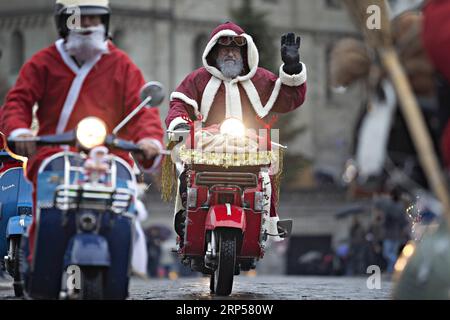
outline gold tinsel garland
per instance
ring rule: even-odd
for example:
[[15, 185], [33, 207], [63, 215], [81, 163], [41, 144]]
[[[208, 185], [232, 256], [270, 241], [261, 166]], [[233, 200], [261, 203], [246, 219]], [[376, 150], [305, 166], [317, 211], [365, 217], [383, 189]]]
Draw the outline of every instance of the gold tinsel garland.
[[[278, 150], [278, 154], [274, 151], [260, 151], [256, 152], [239, 154], [233, 153], [228, 154], [224, 153], [204, 152], [197, 150], [187, 149], [182, 145], [179, 150], [179, 157], [183, 162], [193, 164], [201, 164], [221, 166], [227, 168], [231, 166], [242, 166], [269, 165], [278, 161], [279, 168], [273, 179], [273, 192], [276, 192], [278, 201], [280, 192], [280, 183], [283, 170], [283, 163], [284, 151], [281, 149]], [[166, 156], [163, 161], [162, 168], [162, 178], [161, 189], [162, 199], [167, 202], [171, 201], [175, 194], [176, 182], [178, 178], [176, 175], [175, 166], [170, 156]], [[167, 150], [172, 150], [177, 143], [171, 141], [167, 146]], [[275, 206], [279, 205], [277, 201]]]
[[276, 203], [274, 205], [275, 208], [279, 207], [278, 206], [280, 194], [281, 184], [281, 180], [283, 172], [283, 167], [284, 153], [284, 149], [277, 149], [279, 150], [278, 159], [278, 163], [279, 167], [277, 172], [274, 176], [272, 180], [273, 180], [273, 184], [272, 188], [273, 190], [277, 195], [276, 199]]
[[[161, 176], [161, 196], [163, 201], [168, 202], [172, 200], [174, 196], [175, 192], [176, 183], [173, 183], [177, 180], [175, 168], [175, 164], [172, 161], [172, 157], [168, 155], [164, 157], [161, 170], [162, 171]], [[169, 142], [165, 149], [172, 150], [176, 146], [177, 142]]]
[[276, 153], [269, 151], [248, 152], [242, 153], [225, 153], [207, 152], [200, 150], [187, 149], [183, 145], [179, 151], [179, 156], [182, 161], [189, 164], [197, 164], [221, 166], [227, 168], [231, 166], [244, 166], [267, 165], [277, 161], [277, 157]]

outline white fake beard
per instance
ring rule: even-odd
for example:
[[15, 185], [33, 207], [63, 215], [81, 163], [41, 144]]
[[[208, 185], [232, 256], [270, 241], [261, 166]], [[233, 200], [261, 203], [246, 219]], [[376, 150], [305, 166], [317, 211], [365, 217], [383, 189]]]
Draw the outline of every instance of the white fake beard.
[[226, 60], [223, 58], [218, 58], [217, 60], [217, 64], [223, 75], [227, 78], [233, 79], [234, 78], [241, 74], [241, 73], [243, 69], [243, 61], [242, 59], [234, 60]]
[[[101, 25], [93, 27], [84, 28], [76, 30], [71, 30], [68, 35], [66, 40], [65, 47], [67, 51], [71, 56], [75, 57], [78, 61], [83, 62], [89, 61], [99, 54], [108, 52], [107, 40], [106, 42], [105, 37], [105, 27], [102, 23]], [[83, 34], [88, 31], [92, 32], [88, 34]]]

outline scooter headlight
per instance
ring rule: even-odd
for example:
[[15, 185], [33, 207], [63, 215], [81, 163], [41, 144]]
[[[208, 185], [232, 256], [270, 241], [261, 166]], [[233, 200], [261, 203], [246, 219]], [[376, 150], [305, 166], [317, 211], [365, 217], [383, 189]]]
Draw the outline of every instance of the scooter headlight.
[[80, 226], [82, 231], [88, 232], [92, 232], [97, 226], [97, 219], [95, 215], [91, 213], [85, 213], [80, 216]]
[[241, 120], [234, 118], [227, 118], [222, 124], [220, 128], [220, 133], [226, 135], [230, 135], [234, 137], [244, 137], [245, 135], [245, 126]]
[[87, 149], [91, 149], [104, 143], [107, 135], [107, 131], [106, 124], [100, 119], [96, 117], [89, 117], [82, 120], [78, 125], [76, 130], [76, 134], [77, 140], [83, 148]]

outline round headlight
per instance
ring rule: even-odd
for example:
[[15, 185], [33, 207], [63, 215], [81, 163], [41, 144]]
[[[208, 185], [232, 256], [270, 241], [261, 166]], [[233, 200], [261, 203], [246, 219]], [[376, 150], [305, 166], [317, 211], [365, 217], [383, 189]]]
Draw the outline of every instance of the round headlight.
[[220, 129], [221, 134], [232, 135], [230, 136], [239, 137], [244, 137], [245, 135], [245, 129], [246, 129], [242, 121], [238, 119], [234, 118], [229, 118], [224, 121], [221, 126]]
[[89, 117], [82, 120], [78, 125], [76, 130], [76, 134], [77, 140], [80, 144], [80, 145], [86, 149], [91, 149], [104, 143], [107, 135], [107, 131], [106, 124], [100, 119], [96, 117]]
[[90, 232], [94, 230], [96, 228], [97, 224], [97, 219], [95, 215], [91, 213], [85, 213], [80, 216], [80, 226], [83, 231]]

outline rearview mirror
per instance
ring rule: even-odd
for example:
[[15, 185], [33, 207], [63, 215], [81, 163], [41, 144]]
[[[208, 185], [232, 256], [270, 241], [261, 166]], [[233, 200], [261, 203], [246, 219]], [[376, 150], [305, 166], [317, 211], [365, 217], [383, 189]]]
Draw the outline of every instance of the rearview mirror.
[[289, 219], [290, 220], [279, 220], [277, 223], [278, 230], [280, 238], [284, 239], [289, 237], [291, 234], [292, 233], [293, 221]]
[[165, 98], [164, 86], [160, 83], [156, 81], [152, 81], [147, 83], [141, 88], [140, 95], [141, 101], [143, 102], [147, 100], [146, 106], [153, 107], [159, 106], [164, 100]]
[[165, 95], [164, 88], [162, 84], [156, 81], [146, 83], [141, 89], [140, 92], [140, 97], [141, 101], [140, 105], [135, 108], [135, 109], [113, 129], [112, 134], [115, 135], [141, 110], [145, 106], [151, 107], [155, 107], [159, 105], [164, 101]]

